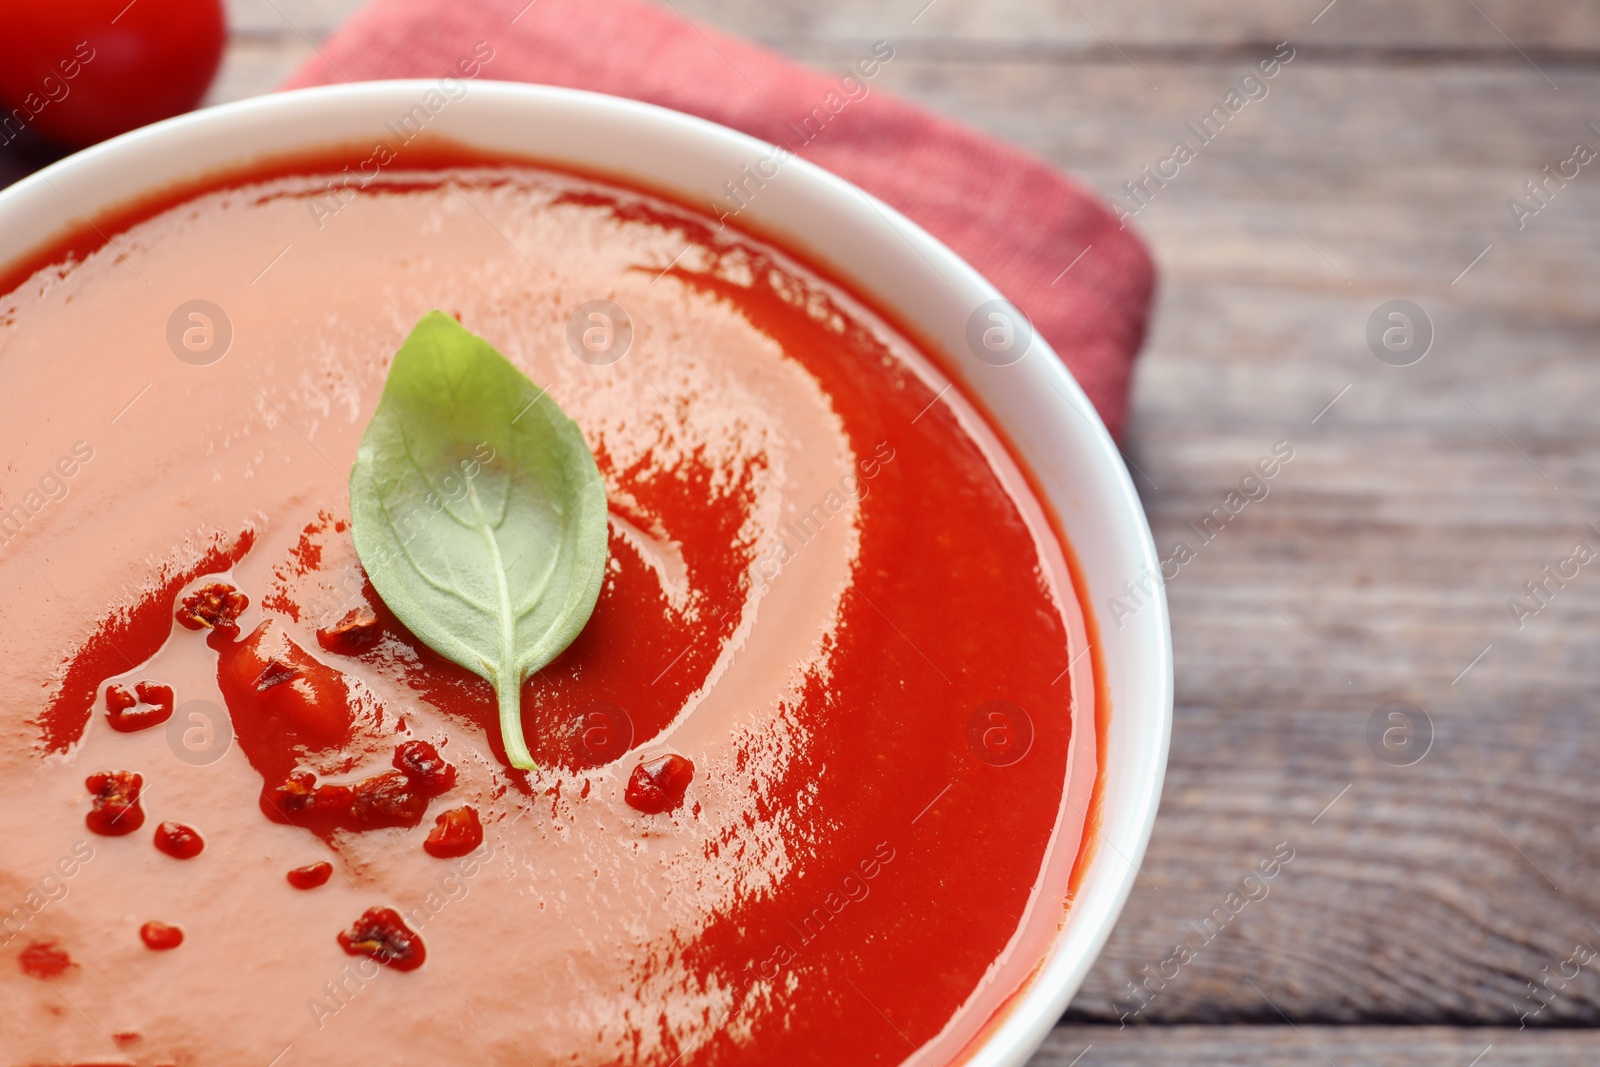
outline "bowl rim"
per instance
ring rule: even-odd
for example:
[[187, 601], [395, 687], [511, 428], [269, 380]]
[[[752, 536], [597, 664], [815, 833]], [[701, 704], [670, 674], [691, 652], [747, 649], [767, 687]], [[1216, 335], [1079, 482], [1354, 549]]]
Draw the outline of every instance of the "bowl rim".
[[[1022, 385], [1001, 388], [983, 366], [951, 345], [937, 346], [939, 368], [962, 382], [1034, 480], [1036, 489], [1075, 551], [1065, 502], [1049, 490], [1018, 426], [1009, 424], [990, 392], [1032, 390], [1060, 419], [1051, 432], [1072, 442], [1094, 498], [1126, 556], [1126, 578], [1153, 576], [1154, 592], [1138, 612], [1129, 641], [1141, 650], [1144, 678], [1135, 682], [1136, 697], [1112, 693], [1108, 736], [1101, 739], [1104, 778], [1097, 844], [1057, 935], [1029, 978], [957, 1059], [981, 1067], [1018, 1067], [1036, 1050], [1077, 991], [1127, 900], [1151, 834], [1162, 788], [1170, 742], [1173, 682], [1170, 624], [1159, 557], [1133, 480], [1102, 420], [1062, 360], [1036, 332], [1031, 341], [1041, 356], [1014, 365]], [[262, 158], [357, 140], [365, 127], [341, 137], [335, 131], [439, 89], [441, 80], [406, 78], [297, 89], [221, 104], [143, 127], [62, 158], [0, 191], [0, 245], [11, 252], [0, 268], [21, 263], [73, 227], [174, 186]], [[902, 213], [857, 186], [806, 159], [793, 155], [783, 163], [782, 194], [751, 203], [751, 228], [784, 248], [800, 242], [809, 261], [818, 262], [914, 328], [924, 325], [889, 291], [900, 279], [864, 279], [846, 252], [876, 252], [914, 280], [928, 266], [976, 305], [1005, 297], [962, 258]], [[477, 78], [460, 98], [481, 100], [470, 108], [540, 117], [579, 116], [601, 128], [623, 130], [724, 161], [768, 157], [778, 146], [699, 117], [640, 101], [578, 89]], [[590, 164], [596, 145], [579, 142], [573, 155], [558, 159], [541, 152], [532, 158], [568, 163], [646, 190], [665, 191], [688, 204], [709, 197], [651, 174], [620, 173]], [[854, 226], [855, 237], [818, 242], [770, 220], [795, 203], [818, 205], [835, 217], [837, 231]], [[489, 152], [528, 154], [451, 127], [438, 132]], [[272, 134], [286, 145], [245, 152], [217, 146]], [[912, 334], [919, 347], [936, 342], [939, 330]], [[1097, 619], [1087, 591], [1078, 591], [1086, 617]]]

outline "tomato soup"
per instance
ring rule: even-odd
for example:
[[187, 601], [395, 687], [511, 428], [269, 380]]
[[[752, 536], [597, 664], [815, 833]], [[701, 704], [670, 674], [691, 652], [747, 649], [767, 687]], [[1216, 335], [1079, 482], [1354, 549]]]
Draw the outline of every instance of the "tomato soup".
[[[496, 162], [441, 148], [368, 175], [338, 157], [255, 167], [106, 219], [11, 271], [0, 304], [0, 745], [0, 1064], [825, 1064], [953, 1061], [1018, 990], [1068, 913], [1069, 885], [1044, 876], [1080, 850], [1096, 773], [1095, 694], [1084, 614], [1055, 525], [1000, 437], [936, 362], [863, 300], [771, 241], [645, 192], [524, 162]], [[357, 445], [401, 340], [430, 309], [441, 309], [504, 352], [575, 420], [596, 457], [610, 506], [609, 561], [597, 608], [574, 644], [522, 687], [523, 723], [537, 768], [508, 767], [490, 686], [408, 634], [367, 582], [351, 541], [348, 480]]]

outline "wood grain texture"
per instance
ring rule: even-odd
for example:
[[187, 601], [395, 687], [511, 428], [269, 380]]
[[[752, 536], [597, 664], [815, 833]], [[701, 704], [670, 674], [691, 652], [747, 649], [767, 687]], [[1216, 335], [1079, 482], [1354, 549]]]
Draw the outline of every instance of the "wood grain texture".
[[[1113, 201], [1278, 41], [1293, 41], [1297, 57], [1132, 220], [1162, 264], [1162, 286], [1125, 444], [1162, 552], [1184, 539], [1197, 553], [1168, 584], [1179, 684], [1171, 762], [1161, 816], [1129, 906], [1076, 1003], [1035, 1064], [1469, 1064], [1491, 1044], [1482, 1066], [1589, 1062], [1600, 1037], [1549, 1025], [1600, 1025], [1600, 963], [1568, 965], [1579, 945], [1600, 947], [1600, 773], [1600, 658], [1600, 566], [1585, 567], [1519, 628], [1507, 602], [1584, 540], [1600, 552], [1600, 443], [1596, 234], [1600, 221], [1600, 163], [1587, 167], [1519, 230], [1506, 201], [1581, 140], [1600, 149], [1600, 2], [1313, 0], [892, 0], [675, 0], [686, 17], [750, 36], [821, 67], [843, 67], [872, 39], [893, 40], [898, 52], [877, 83], [1032, 149]], [[349, 0], [230, 0], [235, 36], [213, 102], [267, 90], [357, 5]], [[1364, 338], [1374, 308], [1397, 296], [1421, 303], [1437, 332], [1426, 359], [1403, 369], [1378, 362]], [[1392, 699], [1416, 701], [1432, 720], [1432, 748], [1415, 766], [1389, 766], [1368, 743], [1368, 719]], [[1295, 457], [1208, 543], [1193, 531], [1279, 440]], [[1271, 881], [1240, 883], [1283, 841], [1294, 855]], [[1178, 944], [1193, 954], [1172, 974]]]
[[1374, 1067], [1548, 1067], [1593, 1063], [1597, 1041], [1593, 1034], [1581, 1031], [1522, 1031], [1485, 1028], [1228, 1026], [1112, 1027], [1070, 1025], [1058, 1027], [1032, 1062], [1032, 1067], [1196, 1067], [1323, 1067], [1351, 1065]]
[[676, 6], [686, 14], [793, 51], [822, 42], [880, 37], [951, 44], [977, 58], [997, 46], [1073, 55], [1174, 50], [1198, 56], [1250, 42], [1294, 39], [1316, 32], [1322, 47], [1403, 53], [1476, 55], [1498, 61], [1516, 48], [1548, 54], [1579, 54], [1600, 44], [1600, 4], [1592, 0], [1564, 3], [1528, 3], [1517, 0], [1475, 0], [1476, 5], [1439, 0], [1397, 4], [1383, 0], [1078, 0], [1068, 3], [1015, 0], [894, 0], [882, 3], [836, 0], [774, 3], [769, 0], [676, 0]]
[[364, 4], [365, 0], [225, 0], [231, 40], [220, 71], [207, 97], [206, 104], [224, 103], [272, 91], [293, 69], [314, 53], [322, 40]]

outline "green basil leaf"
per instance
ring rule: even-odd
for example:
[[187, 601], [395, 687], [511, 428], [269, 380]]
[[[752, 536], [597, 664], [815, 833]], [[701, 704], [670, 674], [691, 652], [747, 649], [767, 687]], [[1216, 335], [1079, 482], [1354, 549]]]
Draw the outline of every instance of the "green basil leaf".
[[496, 688], [504, 747], [513, 767], [534, 767], [521, 726], [521, 684], [568, 646], [587, 622], [596, 603], [608, 558], [607, 503], [597, 464], [577, 425], [536, 385], [493, 347], [438, 310], [424, 316], [396, 354], [374, 415], [362, 438], [350, 481], [354, 546], [373, 586], [398, 619], [439, 654], [487, 679]]

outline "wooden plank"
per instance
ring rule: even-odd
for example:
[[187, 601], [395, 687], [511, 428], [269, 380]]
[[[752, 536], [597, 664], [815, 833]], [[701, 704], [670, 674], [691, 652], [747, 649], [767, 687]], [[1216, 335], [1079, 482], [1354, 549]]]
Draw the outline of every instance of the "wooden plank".
[[1588, 1032], [1419, 1027], [1298, 1027], [1278, 1026], [1223, 1026], [1131, 1027], [1063, 1026], [1056, 1029], [1030, 1063], [1031, 1067], [1188, 1067], [1327, 1067], [1331, 1064], [1360, 1064], [1364, 1067], [1530, 1067], [1593, 1063], [1598, 1039]]
[[1247, 43], [1305, 39], [1337, 50], [1355, 47], [1386, 53], [1429, 52], [1537, 52], [1573, 56], [1600, 46], [1600, 3], [1528, 4], [1510, 0], [1476, 0], [1476, 6], [1445, 0], [1398, 4], [1382, 0], [1172, 0], [1131, 3], [1114, 0], [1080, 0], [1062, 4], [1025, 0], [900, 0], [867, 5], [850, 0], [820, 0], [804, 3], [773, 3], [760, 0], [674, 0], [684, 14], [765, 41], [792, 52], [828, 41], [886, 40], [954, 44], [976, 57], [995, 46], [1024, 46], [1066, 54], [1103, 55], [1112, 43], [1123, 49], [1198, 52]]
[[364, 4], [366, 0], [226, 0], [230, 41], [217, 77], [204, 103], [211, 105], [250, 97], [272, 91], [319, 46], [322, 41]]
[[236, 38], [251, 38], [288, 35], [319, 41], [348, 19], [354, 12], [366, 4], [367, 0], [225, 0], [230, 34]]
[[312, 46], [297, 35], [236, 38], [231, 42], [217, 76], [204, 101], [207, 106], [243, 99], [271, 92], [313, 52]]
[[[1600, 751], [1586, 706], [1598, 680], [1592, 659], [1600, 583], [1575, 583], [1521, 632], [1505, 605], [1540, 568], [1565, 556], [1600, 509], [1600, 486], [1581, 460], [1595, 448], [1596, 323], [1585, 295], [1599, 278], [1584, 242], [1600, 212], [1600, 183], [1563, 189], [1537, 227], [1518, 235], [1503, 202], [1586, 116], [1514, 68], [1446, 73], [1377, 67], [1287, 69], [1251, 126], [1232, 127], [1138, 218], [1167, 270], [1165, 287], [1139, 381], [1129, 442], [1160, 547], [1187, 539], [1200, 553], [1170, 585], [1179, 684], [1172, 772], [1146, 875], [1073, 1014], [1107, 1020], [1138, 1006], [1126, 984], [1167, 960], [1278, 840], [1300, 851], [1267, 900], [1251, 905], [1140, 1013], [1149, 1021], [1276, 1019], [1254, 982], [1295, 1020], [1515, 1021], [1536, 1006], [1526, 984], [1600, 938], [1589, 924], [1600, 902], [1584, 875], [1600, 858], [1592, 821], [1600, 796], [1592, 770]], [[1127, 78], [1111, 93], [1104, 74], [1064, 80], [1026, 131], [1028, 109], [1011, 109], [1010, 135], [1078, 166], [1107, 195], [1153, 153], [1178, 116]], [[1377, 303], [1401, 295], [1427, 303], [1440, 333], [1436, 351], [1414, 368], [1386, 367], [1365, 348], [1364, 326]], [[1364, 727], [1379, 704], [1400, 697], [1425, 705], [1438, 731], [1435, 751], [1416, 768], [1389, 768], [1368, 751]], [[1297, 449], [1270, 495], [1203, 548], [1192, 529], [1278, 439]], [[1540, 1020], [1600, 1021], [1600, 977], [1564, 984]], [[1220, 70], [1155, 68], [1157, 79], [1199, 105], [1216, 94]], [[1015, 71], [993, 91], [1017, 100], [1045, 78]], [[1489, 243], [1498, 250], [1453, 287], [1450, 280]], [[962, 79], [955, 92], [982, 100], [981, 79]], [[1309, 821], [1348, 784], [1352, 790], [1314, 827]], [[1351, 390], [1313, 426], [1310, 421], [1348, 385]], [[1453, 686], [1458, 674], [1488, 645], [1492, 651]]]

